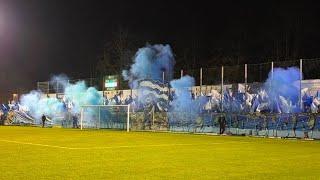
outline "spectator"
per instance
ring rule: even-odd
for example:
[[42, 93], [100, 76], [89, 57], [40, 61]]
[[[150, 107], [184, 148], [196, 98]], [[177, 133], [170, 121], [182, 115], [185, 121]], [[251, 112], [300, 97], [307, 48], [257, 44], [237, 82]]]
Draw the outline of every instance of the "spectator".
[[45, 123], [46, 119], [46, 117], [43, 113], [42, 118], [42, 127], [44, 128]]
[[77, 115], [73, 115], [72, 119], [73, 117], [73, 128], [78, 128], [78, 116]]
[[220, 128], [219, 133], [222, 134], [225, 132], [226, 122], [224, 115], [221, 114], [219, 117], [218, 121]]

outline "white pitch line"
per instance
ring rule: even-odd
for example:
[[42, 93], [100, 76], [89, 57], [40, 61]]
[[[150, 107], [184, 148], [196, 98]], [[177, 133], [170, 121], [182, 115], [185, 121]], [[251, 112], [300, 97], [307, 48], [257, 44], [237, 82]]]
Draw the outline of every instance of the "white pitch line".
[[130, 145], [114, 146], [96, 147], [71, 147], [59, 146], [43, 144], [35, 143], [31, 143], [15, 141], [5, 140], [0, 140], [1, 141], [11, 143], [21, 144], [26, 145], [40, 146], [45, 147], [58, 148], [62, 149], [77, 150], [81, 150], [100, 149], [112, 149], [125, 148], [129, 148], [148, 147], [154, 147], [179, 146], [189, 146], [206, 145], [211, 145], [224, 144], [222, 143], [215, 143], [197, 144], [166, 144], [142, 145]]
[[234, 141], [232, 142], [216, 143], [212, 143], [194, 144], [185, 144], [181, 143], [171, 144], [160, 144], [142, 145], [131, 145], [113, 146], [95, 147], [72, 147], [60, 146], [43, 144], [35, 143], [24, 142], [8, 140], [1, 140], [0, 138], [0, 141], [4, 142], [11, 143], [26, 145], [38, 146], [45, 147], [55, 148], [73, 150], [81, 150], [100, 149], [110, 149], [129, 148], [150, 147], [162, 147], [181, 146], [190, 146], [209, 145], [227, 144], [230, 143], [235, 143], [239, 144], [248, 143], [250, 142], [238, 142]]
[[162, 147], [179, 146], [190, 146], [203, 145], [207, 145], [222, 144], [220, 143], [212, 143], [208, 144], [166, 144], [150, 145], [130, 145], [114, 146], [98, 147], [93, 147], [89, 148], [91, 147], [85, 148], [87, 147], [79, 148], [73, 148], [76, 149], [85, 149], [83, 150], [90, 149], [110, 149], [127, 148], [131, 148], [148, 147]]
[[10, 143], [20, 144], [27, 145], [39, 146], [46, 147], [56, 148], [65, 149], [72, 149], [72, 148], [61, 146], [50, 145], [35, 143], [21, 142], [17, 141], [5, 140], [0, 140], [0, 141]]

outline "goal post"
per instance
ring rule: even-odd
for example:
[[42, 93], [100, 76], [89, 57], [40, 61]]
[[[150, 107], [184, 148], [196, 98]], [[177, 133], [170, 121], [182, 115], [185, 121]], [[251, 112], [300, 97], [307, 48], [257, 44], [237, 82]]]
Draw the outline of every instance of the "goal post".
[[80, 129], [89, 128], [99, 129], [103, 128], [108, 129], [122, 129], [127, 131], [128, 133], [130, 130], [130, 105], [82, 105], [80, 111]]

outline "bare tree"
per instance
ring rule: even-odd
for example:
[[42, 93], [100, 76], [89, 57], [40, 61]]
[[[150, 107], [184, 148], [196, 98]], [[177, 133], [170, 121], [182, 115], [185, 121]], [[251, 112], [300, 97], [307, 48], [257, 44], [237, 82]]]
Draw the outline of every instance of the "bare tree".
[[129, 35], [129, 31], [123, 27], [119, 27], [117, 31], [113, 34], [111, 40], [105, 43], [105, 45], [103, 49], [103, 55], [99, 57], [99, 60], [97, 64], [97, 71], [99, 71], [99, 73], [104, 75], [109, 74], [117, 74], [123, 70], [125, 68], [131, 64], [132, 58], [134, 54], [134, 44], [132, 39]]

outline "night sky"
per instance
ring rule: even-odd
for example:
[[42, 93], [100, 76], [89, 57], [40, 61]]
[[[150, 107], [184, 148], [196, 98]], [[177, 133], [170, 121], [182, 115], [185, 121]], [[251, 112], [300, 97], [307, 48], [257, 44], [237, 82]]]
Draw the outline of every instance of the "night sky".
[[[182, 1], [114, 1], [108, 0], [102, 1], [64, 0], [0, 0], [0, 99], [18, 90], [35, 89], [37, 81], [46, 81], [54, 74], [64, 73], [74, 78], [90, 77], [90, 69], [95, 65], [105, 43], [112, 38], [115, 30], [120, 27], [126, 28], [131, 35], [138, 39], [139, 45], [144, 46], [147, 42], [152, 44], [157, 43], [170, 44], [177, 56], [194, 44], [198, 44], [195, 53], [202, 67], [209, 61], [213, 51], [223, 49], [225, 53], [232, 52], [235, 46], [241, 46], [241, 53], [248, 57], [248, 63], [261, 62], [270, 54], [274, 45], [273, 40], [281, 34], [285, 33], [289, 34], [289, 46], [294, 46], [291, 57], [308, 58], [320, 57], [320, 18], [319, 3], [315, 1], [300, 1], [296, 4], [292, 1], [229, 1], [213, 1], [209, 4], [199, 1], [189, 3]], [[219, 64], [219, 62], [210, 62], [210, 64]]]

